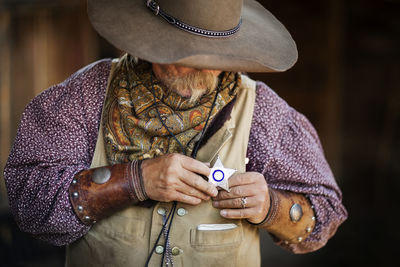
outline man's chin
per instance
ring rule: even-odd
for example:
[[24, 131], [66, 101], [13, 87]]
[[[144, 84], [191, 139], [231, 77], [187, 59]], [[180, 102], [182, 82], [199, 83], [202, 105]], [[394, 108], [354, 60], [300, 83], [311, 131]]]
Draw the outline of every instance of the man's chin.
[[184, 90], [174, 90], [175, 94], [176, 93], [184, 99], [187, 100], [189, 100], [190, 103], [194, 103], [198, 101], [203, 96], [208, 93], [208, 90], [204, 89], [197, 89], [189, 90], [191, 89], [186, 89]]
[[184, 90], [186, 91], [181, 92], [183, 91], [177, 91], [175, 92], [183, 98], [186, 99], [190, 99], [192, 96], [192, 92], [189, 90]]

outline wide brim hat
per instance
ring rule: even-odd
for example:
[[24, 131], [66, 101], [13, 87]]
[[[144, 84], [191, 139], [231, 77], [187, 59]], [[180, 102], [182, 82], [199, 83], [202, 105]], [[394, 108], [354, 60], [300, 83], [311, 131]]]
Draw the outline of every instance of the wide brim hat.
[[296, 44], [287, 30], [272, 14], [256, 1], [250, 0], [160, 0], [153, 1], [143, 0], [88, 0], [88, 13], [90, 21], [98, 33], [115, 46], [131, 55], [150, 62], [164, 64], [175, 64], [202, 69], [214, 69], [230, 71], [261, 72], [277, 72], [284, 71], [293, 66], [297, 59], [297, 51]]

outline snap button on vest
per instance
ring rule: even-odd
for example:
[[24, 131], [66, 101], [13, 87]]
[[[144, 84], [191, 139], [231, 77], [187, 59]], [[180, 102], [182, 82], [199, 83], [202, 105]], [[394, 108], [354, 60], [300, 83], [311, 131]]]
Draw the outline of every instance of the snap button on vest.
[[187, 213], [186, 209], [182, 208], [179, 208], [177, 211], [177, 213], [179, 216], [183, 216], [187, 214]]
[[171, 251], [172, 255], [175, 256], [179, 255], [181, 251], [182, 250], [178, 247], [173, 247]]
[[160, 245], [158, 245], [155, 250], [156, 253], [158, 254], [162, 254], [164, 251], [164, 247]]
[[161, 207], [159, 208], [158, 208], [157, 212], [158, 214], [163, 216], [166, 215], [167, 211], [165, 208]]

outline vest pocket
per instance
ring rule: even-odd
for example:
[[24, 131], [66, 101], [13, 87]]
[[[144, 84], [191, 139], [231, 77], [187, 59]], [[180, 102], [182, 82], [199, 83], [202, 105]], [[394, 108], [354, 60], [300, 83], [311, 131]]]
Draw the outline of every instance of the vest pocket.
[[200, 250], [209, 248], [214, 247], [234, 247], [239, 245], [242, 240], [243, 236], [242, 226], [240, 225], [232, 229], [222, 230], [207, 230], [191, 229], [190, 238], [191, 246]]
[[243, 229], [241, 223], [236, 228], [224, 230], [208, 230], [190, 229], [190, 240], [191, 246], [194, 250], [192, 261], [192, 266], [237, 266], [237, 259], [240, 245], [243, 239]]

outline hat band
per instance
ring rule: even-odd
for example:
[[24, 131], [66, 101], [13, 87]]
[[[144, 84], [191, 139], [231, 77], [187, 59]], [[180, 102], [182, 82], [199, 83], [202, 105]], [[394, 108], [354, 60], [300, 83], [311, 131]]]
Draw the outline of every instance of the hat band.
[[211, 37], [215, 38], [224, 37], [228, 37], [233, 35], [239, 31], [242, 22], [241, 18], [237, 26], [229, 30], [221, 31], [217, 31], [204, 29], [194, 26], [187, 24], [172, 16], [164, 12], [160, 7], [158, 3], [153, 0], [145, 0], [147, 1], [146, 5], [156, 16], [159, 15], [163, 18], [169, 23], [180, 29], [190, 33], [206, 37]]

